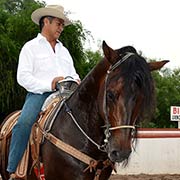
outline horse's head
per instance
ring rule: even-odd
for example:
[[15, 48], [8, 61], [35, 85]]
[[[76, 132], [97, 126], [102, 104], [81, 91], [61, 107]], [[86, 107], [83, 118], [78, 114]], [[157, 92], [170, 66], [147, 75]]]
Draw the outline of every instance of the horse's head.
[[151, 71], [159, 69], [169, 61], [166, 61], [147, 63], [145, 59], [139, 55], [134, 48], [130, 46], [124, 47], [118, 50], [114, 50], [107, 46], [108, 45], [103, 41], [103, 49], [105, 57], [105, 61], [107, 61], [111, 64], [109, 68], [102, 84], [103, 94], [101, 90], [99, 103], [101, 115], [105, 122], [104, 130], [105, 134], [105, 141], [108, 154], [109, 158], [114, 162], [121, 162], [127, 159], [131, 153], [133, 134], [136, 130], [136, 125], [137, 121], [143, 118], [143, 115], [149, 115], [152, 111], [153, 104], [154, 100], [154, 88], [153, 81], [151, 75]]

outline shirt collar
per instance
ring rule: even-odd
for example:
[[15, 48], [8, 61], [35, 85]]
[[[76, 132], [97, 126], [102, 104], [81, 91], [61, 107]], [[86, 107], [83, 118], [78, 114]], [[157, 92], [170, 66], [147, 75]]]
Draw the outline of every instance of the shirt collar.
[[[38, 33], [37, 38], [37, 39], [39, 42], [42, 41], [47, 41], [46, 37], [45, 37], [40, 33]], [[56, 39], [57, 43], [63, 44], [57, 39], [57, 41]]]

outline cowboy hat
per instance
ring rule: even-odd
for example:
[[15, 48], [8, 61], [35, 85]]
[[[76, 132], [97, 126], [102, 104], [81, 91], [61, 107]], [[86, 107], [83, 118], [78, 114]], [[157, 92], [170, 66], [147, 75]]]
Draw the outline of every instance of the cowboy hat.
[[38, 25], [39, 25], [39, 20], [40, 22], [41, 17], [46, 16], [50, 16], [59, 18], [64, 20], [64, 25], [66, 26], [71, 24], [71, 21], [65, 16], [64, 12], [64, 8], [62, 6], [58, 5], [48, 5], [45, 7], [37, 9], [32, 13], [31, 18], [34, 23]]

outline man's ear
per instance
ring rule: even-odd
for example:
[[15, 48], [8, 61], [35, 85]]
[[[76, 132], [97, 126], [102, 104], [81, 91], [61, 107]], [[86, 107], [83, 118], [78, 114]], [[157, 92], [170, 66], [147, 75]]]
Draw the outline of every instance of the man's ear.
[[50, 23], [50, 20], [46, 17], [42, 20], [44, 21], [44, 25], [46, 25]]

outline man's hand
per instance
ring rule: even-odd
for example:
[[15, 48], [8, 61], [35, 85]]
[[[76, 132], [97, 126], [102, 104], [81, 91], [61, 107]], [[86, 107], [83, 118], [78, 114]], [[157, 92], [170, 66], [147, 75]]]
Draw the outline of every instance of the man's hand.
[[59, 81], [63, 80], [65, 78], [61, 76], [60, 77], [56, 77], [53, 79], [51, 87], [52, 87], [52, 90], [56, 90], [56, 83]]
[[76, 79], [76, 81], [79, 85], [81, 82], [81, 80], [80, 79]]

